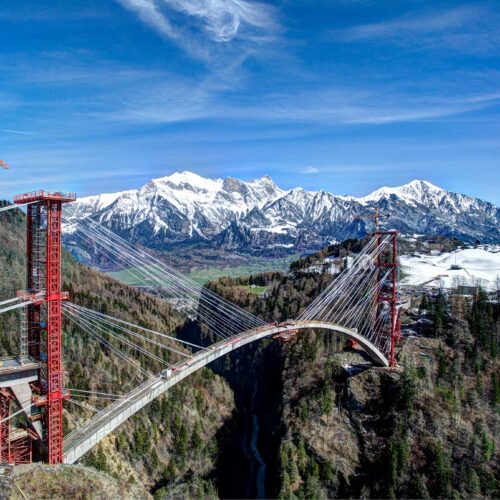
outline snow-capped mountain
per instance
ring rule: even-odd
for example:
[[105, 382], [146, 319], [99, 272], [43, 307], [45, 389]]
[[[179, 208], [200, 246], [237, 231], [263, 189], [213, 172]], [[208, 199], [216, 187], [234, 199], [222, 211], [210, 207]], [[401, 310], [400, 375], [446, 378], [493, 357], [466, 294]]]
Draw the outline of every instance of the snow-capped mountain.
[[[177, 242], [203, 240], [209, 240], [234, 221], [243, 219], [252, 209], [263, 207], [268, 201], [278, 198], [285, 193], [268, 177], [246, 182], [231, 178], [221, 179], [209, 179], [190, 172], [176, 173], [169, 176], [152, 180], [138, 190], [131, 190], [119, 193], [98, 195], [80, 199], [70, 207], [71, 216], [78, 220], [89, 216], [132, 240], [139, 241], [149, 246], [157, 247]], [[69, 233], [76, 227], [68, 225]]]
[[[268, 176], [247, 182], [232, 178], [220, 179], [208, 179], [190, 172], [183, 172], [150, 181], [140, 189], [83, 198], [72, 204], [71, 215], [78, 219], [91, 217], [129, 239], [153, 248], [160, 248], [180, 242], [206, 241], [213, 245], [243, 251], [268, 251], [272, 249], [313, 250], [332, 242], [360, 236], [372, 230], [373, 224], [370, 220], [356, 218], [372, 214], [375, 207], [380, 207], [383, 227], [396, 229], [407, 234], [415, 233], [454, 236], [466, 241], [500, 242], [500, 209], [485, 201], [444, 190], [426, 181], [416, 180], [399, 187], [384, 187], [362, 198], [334, 195], [324, 191], [313, 192], [298, 188], [287, 191], [280, 189]], [[67, 228], [68, 233], [74, 232], [76, 225], [69, 224]]]
[[500, 242], [500, 210], [490, 203], [460, 194], [452, 193], [424, 181], [417, 180], [396, 188], [383, 187], [365, 197], [337, 196], [324, 191], [309, 192], [296, 188], [276, 200], [269, 202], [262, 208], [252, 210], [243, 220], [231, 225], [215, 238], [218, 244], [235, 248], [265, 248], [273, 245], [294, 246], [302, 250], [312, 249], [323, 246], [333, 240], [341, 241], [350, 237], [359, 237], [372, 230], [373, 224], [365, 219], [356, 219], [373, 213], [376, 206], [380, 208], [383, 227], [396, 229], [405, 234], [431, 234], [453, 236], [466, 241]]

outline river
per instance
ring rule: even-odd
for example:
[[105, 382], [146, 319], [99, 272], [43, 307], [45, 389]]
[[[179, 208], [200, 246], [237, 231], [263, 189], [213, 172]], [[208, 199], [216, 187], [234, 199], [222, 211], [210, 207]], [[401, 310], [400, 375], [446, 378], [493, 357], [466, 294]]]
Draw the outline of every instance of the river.
[[263, 499], [267, 498], [265, 486], [266, 478], [267, 466], [258, 449], [258, 440], [260, 428], [257, 415], [251, 414], [252, 422], [250, 446], [251, 453], [253, 458], [256, 463], [256, 467], [253, 469], [255, 472], [255, 483], [256, 499]]

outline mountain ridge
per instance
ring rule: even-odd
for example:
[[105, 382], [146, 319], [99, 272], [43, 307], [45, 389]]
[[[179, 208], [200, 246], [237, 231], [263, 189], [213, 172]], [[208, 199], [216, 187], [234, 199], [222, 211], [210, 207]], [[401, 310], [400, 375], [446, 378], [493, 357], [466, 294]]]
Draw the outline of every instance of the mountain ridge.
[[[489, 202], [462, 194], [450, 192], [424, 180], [414, 180], [401, 186], [380, 188], [363, 197], [333, 194], [324, 190], [308, 191], [300, 187], [284, 191], [268, 176], [248, 181], [243, 181], [232, 177], [212, 179], [187, 171], [151, 180], [140, 188], [116, 193], [110, 193], [81, 198], [71, 207], [71, 215], [75, 220], [89, 217], [105, 225], [128, 239], [153, 248], [159, 248], [178, 243], [203, 241], [219, 247], [246, 252], [292, 249], [302, 251], [310, 251], [343, 239], [361, 237], [371, 230], [370, 221], [356, 217], [369, 215], [377, 207], [391, 218], [382, 220], [386, 229], [395, 229], [406, 234], [414, 233], [451, 236], [470, 242], [477, 240], [490, 243], [500, 242], [500, 209]], [[76, 225], [70, 224], [65, 227], [69, 235], [76, 230]]]

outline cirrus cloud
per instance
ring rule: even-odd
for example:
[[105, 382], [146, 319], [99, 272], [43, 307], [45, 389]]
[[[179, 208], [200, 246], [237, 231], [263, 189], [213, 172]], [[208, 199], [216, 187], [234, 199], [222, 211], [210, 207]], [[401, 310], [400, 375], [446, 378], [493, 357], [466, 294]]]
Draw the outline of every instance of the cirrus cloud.
[[273, 16], [269, 7], [261, 3], [249, 2], [245, 0], [163, 0], [165, 5], [178, 12], [183, 13], [200, 21], [201, 27], [212, 40], [216, 42], [227, 42], [233, 39], [238, 33], [241, 27], [253, 28], [259, 30], [271, 30], [274, 24], [272, 20]]
[[200, 58], [206, 58], [209, 51], [206, 44], [206, 39], [218, 44], [230, 42], [237, 38], [248, 41], [253, 41], [265, 39], [277, 28], [273, 8], [263, 3], [253, 2], [246, 0], [116, 0], [124, 7], [137, 14], [141, 21], [155, 30], [163, 36], [173, 41], [193, 56]]
[[317, 167], [313, 167], [309, 166], [310, 167], [306, 167], [303, 169], [301, 171], [302, 174], [315, 174], [319, 173], [319, 169]]

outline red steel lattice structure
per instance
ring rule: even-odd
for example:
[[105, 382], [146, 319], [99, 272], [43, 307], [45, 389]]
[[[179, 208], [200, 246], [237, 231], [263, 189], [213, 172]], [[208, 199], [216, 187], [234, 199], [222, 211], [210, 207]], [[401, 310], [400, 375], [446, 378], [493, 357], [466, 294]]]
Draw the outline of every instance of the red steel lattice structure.
[[11, 396], [7, 389], [0, 389], [0, 463], [8, 463], [10, 460], [10, 421], [8, 418], [10, 414]]
[[14, 435], [11, 437], [9, 462], [18, 465], [23, 464], [27, 464], [31, 463], [32, 459], [32, 449], [31, 444], [32, 440], [37, 438], [37, 436], [27, 430], [19, 430], [18, 435]]
[[[18, 204], [29, 204], [27, 208], [27, 279], [28, 294], [39, 297], [43, 296], [43, 301], [37, 300], [28, 306], [28, 355], [37, 361], [46, 363], [46, 375], [37, 383], [40, 396], [37, 400], [45, 408], [44, 421], [44, 441], [47, 451], [47, 461], [51, 464], [63, 463], [63, 432], [62, 405], [64, 397], [62, 383], [62, 324], [61, 301], [66, 299], [68, 295], [61, 292], [61, 226], [62, 204], [76, 200], [76, 195], [41, 191], [37, 191], [16, 196], [13, 201]], [[44, 346], [46, 356], [42, 355]]]
[[379, 312], [378, 309], [382, 303], [388, 303], [390, 308], [390, 330], [389, 334], [390, 338], [389, 365], [393, 368], [396, 364], [395, 357], [395, 346], [400, 337], [400, 323], [399, 312], [396, 307], [397, 301], [397, 274], [398, 270], [397, 255], [397, 231], [379, 231], [377, 223], [374, 235], [377, 248], [382, 246], [382, 236], [389, 236], [390, 239], [387, 245], [387, 250], [381, 252], [377, 252], [376, 265], [380, 270], [379, 274], [376, 278], [377, 281], [380, 277], [380, 274], [385, 274], [384, 270], [390, 268], [390, 275], [389, 277], [391, 285], [390, 290], [386, 291], [382, 289], [377, 285], [374, 289], [378, 290], [376, 300], [377, 316]]

